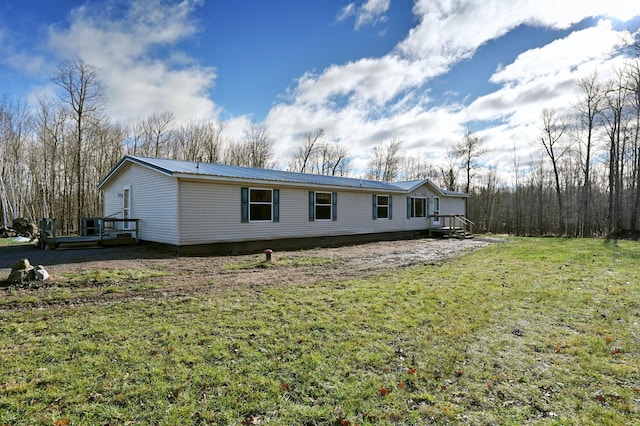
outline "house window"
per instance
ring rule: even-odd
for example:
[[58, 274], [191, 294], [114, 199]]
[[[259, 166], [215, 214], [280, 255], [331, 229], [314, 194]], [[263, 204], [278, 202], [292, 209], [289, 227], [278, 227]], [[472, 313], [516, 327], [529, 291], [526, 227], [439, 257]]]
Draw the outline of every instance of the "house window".
[[392, 196], [388, 195], [373, 195], [373, 219], [392, 219]]
[[411, 197], [409, 205], [410, 218], [422, 218], [426, 217], [426, 198]]
[[255, 189], [251, 188], [249, 192], [249, 221], [272, 221], [272, 191], [265, 189]]
[[325, 192], [319, 192], [309, 191], [309, 221], [337, 220], [337, 193]]
[[275, 189], [245, 188], [241, 188], [241, 222], [261, 222], [268, 221], [279, 222], [279, 190]]
[[332, 215], [331, 214], [332, 202], [332, 198], [331, 193], [321, 192], [315, 192], [315, 220], [331, 220]]

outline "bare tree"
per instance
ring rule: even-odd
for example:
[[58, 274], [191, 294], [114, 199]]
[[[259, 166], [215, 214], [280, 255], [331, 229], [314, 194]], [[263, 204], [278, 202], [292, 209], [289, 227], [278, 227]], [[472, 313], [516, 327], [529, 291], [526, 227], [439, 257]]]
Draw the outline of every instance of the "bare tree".
[[76, 218], [79, 222], [85, 209], [85, 197], [83, 189], [85, 185], [85, 176], [84, 147], [87, 142], [86, 137], [88, 127], [100, 117], [105, 100], [102, 83], [99, 79], [98, 71], [94, 66], [87, 64], [81, 59], [64, 61], [58, 68], [57, 73], [51, 78], [52, 82], [61, 88], [60, 99], [67, 109], [68, 115], [74, 125], [73, 162], [73, 169], [75, 173], [76, 208]]
[[622, 225], [621, 220], [622, 186], [622, 180], [624, 168], [625, 152], [624, 145], [625, 141], [624, 134], [626, 130], [625, 116], [628, 92], [625, 90], [624, 81], [624, 73], [620, 70], [616, 70], [616, 79], [612, 80], [608, 83], [606, 105], [601, 114], [605, 130], [609, 143], [608, 163], [609, 167], [608, 179], [609, 185], [609, 195], [607, 223], [607, 232], [610, 234], [620, 229]]
[[372, 149], [372, 154], [367, 171], [367, 178], [377, 180], [388, 181], [388, 182], [396, 180], [400, 173], [400, 167], [402, 160], [400, 152], [402, 141], [393, 137], [390, 141], [377, 146]]
[[31, 178], [28, 169], [28, 136], [30, 121], [30, 114], [25, 103], [18, 101], [10, 101], [5, 95], [0, 106], [0, 204], [4, 225], [10, 224], [17, 216], [21, 216], [32, 212], [26, 202], [27, 192]]
[[164, 156], [168, 144], [174, 134], [174, 118], [173, 113], [169, 111], [160, 113], [156, 112], [147, 117], [142, 121], [143, 137], [143, 149], [144, 155], [151, 155], [155, 157]]
[[248, 129], [245, 130], [245, 138], [244, 142], [246, 147], [249, 160], [249, 167], [264, 168], [269, 167], [272, 155], [273, 143], [266, 125], [264, 124], [251, 124]]
[[426, 158], [421, 159], [413, 156], [410, 156], [405, 158], [401, 166], [402, 173], [401, 174], [401, 179], [406, 181], [428, 179], [433, 181], [434, 183], [440, 181], [440, 171]]
[[324, 130], [321, 128], [317, 128], [315, 132], [306, 132], [304, 135], [304, 140], [301, 144], [297, 146], [290, 161], [289, 166], [290, 171], [300, 172], [304, 173], [309, 171], [308, 170], [314, 161], [317, 153], [321, 138], [324, 136]]
[[214, 122], [203, 122], [189, 121], [173, 131], [173, 136], [168, 145], [168, 157], [188, 161], [202, 161], [210, 163], [219, 163], [222, 161], [223, 139], [223, 133], [226, 123], [222, 121]]
[[272, 148], [273, 143], [269, 135], [268, 129], [265, 124], [252, 124], [245, 130], [244, 140], [230, 144], [227, 149], [225, 155], [225, 163], [232, 165], [259, 168], [266, 168], [271, 166]]
[[465, 183], [464, 192], [468, 194], [470, 192], [471, 182], [474, 176], [473, 172], [477, 166], [477, 160], [487, 151], [481, 148], [481, 143], [480, 139], [469, 131], [467, 131], [460, 142], [453, 148], [454, 155], [460, 158], [465, 174], [466, 179]]
[[582, 180], [583, 184], [580, 197], [579, 216], [580, 232], [584, 238], [590, 235], [590, 216], [589, 212], [590, 206], [591, 184], [591, 170], [592, 154], [594, 142], [594, 133], [598, 124], [597, 120], [601, 111], [603, 103], [605, 99], [605, 94], [602, 86], [598, 81], [597, 73], [594, 73], [579, 80], [578, 85], [580, 93], [580, 97], [575, 106], [578, 113], [578, 124], [580, 133], [586, 132], [584, 139], [578, 137], [579, 144], [578, 144], [583, 174]]
[[457, 158], [454, 150], [449, 150], [447, 153], [446, 163], [442, 166], [440, 166], [441, 183], [447, 190], [452, 191], [457, 191], [458, 170], [456, 166]]
[[640, 214], [640, 61], [636, 61], [627, 65], [625, 81], [625, 84], [629, 93], [632, 125], [630, 137], [631, 141], [632, 168], [631, 177], [629, 182], [632, 189], [630, 208], [630, 229], [634, 231], [638, 230], [638, 221]]
[[203, 153], [203, 161], [210, 163], [217, 163], [222, 161], [222, 155], [224, 144], [224, 133], [227, 123], [221, 120], [214, 122], [210, 122], [203, 125], [203, 139], [202, 143]]
[[568, 128], [568, 123], [564, 117], [559, 117], [555, 111], [551, 109], [545, 108], [542, 113], [543, 125], [543, 133], [541, 138], [541, 142], [544, 149], [551, 162], [554, 175], [555, 186], [558, 209], [558, 214], [560, 233], [565, 235], [566, 229], [562, 188], [561, 186], [559, 166], [559, 160], [569, 151], [570, 146], [562, 143], [563, 137]]
[[315, 157], [311, 166], [311, 172], [316, 174], [336, 176], [347, 176], [350, 172], [350, 166], [349, 153], [346, 147], [340, 143], [337, 139], [332, 142], [323, 142], [318, 145], [317, 148]]
[[63, 208], [63, 203], [60, 203], [60, 191], [62, 187], [59, 176], [65, 172], [58, 165], [64, 148], [65, 136], [67, 132], [67, 123], [65, 110], [43, 98], [39, 99], [38, 122], [38, 138], [41, 144], [42, 171], [44, 184], [42, 194], [42, 213], [44, 217], [58, 217], [61, 225], [68, 222], [69, 218], [67, 217]]

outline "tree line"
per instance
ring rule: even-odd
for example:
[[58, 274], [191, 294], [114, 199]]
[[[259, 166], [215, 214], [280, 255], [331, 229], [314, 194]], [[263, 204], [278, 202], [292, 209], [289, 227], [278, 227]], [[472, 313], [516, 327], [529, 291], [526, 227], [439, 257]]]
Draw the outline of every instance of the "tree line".
[[[484, 166], [490, 153], [484, 148], [482, 139], [468, 130], [449, 151], [445, 161], [436, 165], [428, 159], [404, 156], [399, 138], [383, 141], [372, 149], [364, 177], [384, 181], [428, 179], [448, 190], [469, 193], [467, 215], [481, 232], [540, 235], [597, 236], [638, 229], [640, 209], [640, 62], [634, 61], [615, 71], [615, 78], [602, 81], [596, 73], [580, 80], [576, 86], [576, 100], [572, 105], [540, 111], [539, 134], [530, 136], [539, 149], [531, 158], [523, 159], [513, 146], [513, 179], [507, 182], [497, 170]], [[102, 215], [102, 198], [95, 186], [125, 154], [263, 168], [275, 168], [273, 141], [266, 124], [249, 124], [240, 140], [231, 140], [225, 135], [226, 122], [220, 120], [177, 122], [171, 112], [157, 112], [134, 122], [116, 122], [105, 115], [107, 101], [98, 70], [80, 59], [63, 61], [50, 79], [58, 90], [56, 98], [40, 98], [35, 106], [4, 96], [0, 103], [0, 214], [6, 227], [18, 216], [34, 220], [39, 217], [55, 217], [65, 233], [77, 232], [81, 218]], [[289, 171], [352, 177], [351, 153], [342, 141], [328, 139], [322, 128], [306, 132], [293, 150], [286, 167]]]

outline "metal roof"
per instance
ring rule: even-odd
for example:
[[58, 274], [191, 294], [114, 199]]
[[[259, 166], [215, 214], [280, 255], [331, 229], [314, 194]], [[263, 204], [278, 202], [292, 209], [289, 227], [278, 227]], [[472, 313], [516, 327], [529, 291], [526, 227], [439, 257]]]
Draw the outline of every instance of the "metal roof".
[[[131, 162], [149, 167], [167, 175], [178, 177], [205, 178], [217, 177], [223, 179], [266, 181], [319, 186], [345, 187], [369, 190], [379, 190], [397, 192], [407, 192], [420, 185], [428, 183], [441, 193], [446, 193], [428, 180], [399, 182], [395, 183], [363, 179], [303, 173], [266, 169], [262, 169], [218, 164], [191, 162], [176, 160], [137, 156], [125, 156], [99, 184], [98, 189], [105, 185], [114, 173], [127, 162]], [[465, 196], [467, 194], [451, 193], [455, 196]]]

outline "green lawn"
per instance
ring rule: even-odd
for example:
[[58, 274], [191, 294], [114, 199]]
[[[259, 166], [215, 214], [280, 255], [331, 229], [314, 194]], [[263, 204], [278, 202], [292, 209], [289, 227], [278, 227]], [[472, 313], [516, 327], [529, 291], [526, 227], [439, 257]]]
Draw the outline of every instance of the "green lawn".
[[22, 242], [17, 242], [16, 243], [15, 238], [0, 238], [0, 247], [2, 247], [18, 245], [32, 244], [34, 243]]
[[632, 241], [545, 239], [512, 239], [443, 264], [403, 269], [371, 279], [272, 288], [260, 287], [213, 296], [127, 302], [105, 305], [33, 309], [21, 307], [0, 311], [0, 425], [122, 425], [126, 424], [193, 425], [230, 425], [501, 424], [618, 425], [640, 423], [640, 245]]

